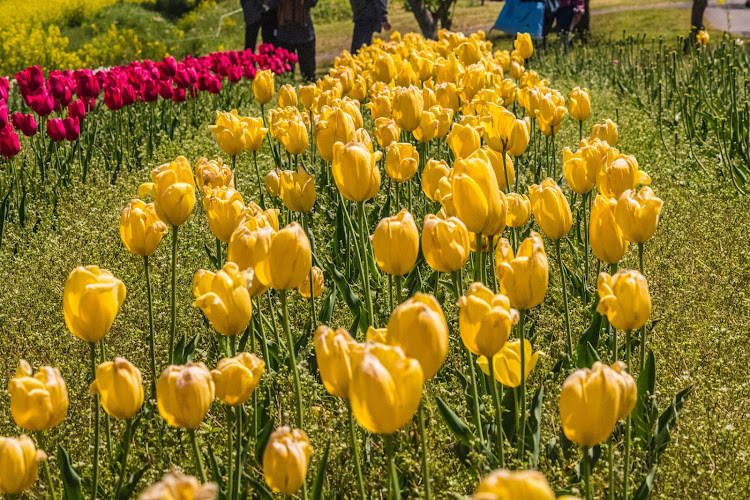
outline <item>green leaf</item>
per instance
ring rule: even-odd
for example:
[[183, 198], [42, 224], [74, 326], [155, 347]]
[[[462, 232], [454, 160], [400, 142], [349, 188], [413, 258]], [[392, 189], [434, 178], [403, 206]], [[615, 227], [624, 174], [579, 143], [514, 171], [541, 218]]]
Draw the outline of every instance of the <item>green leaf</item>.
[[[576, 355], [579, 361], [583, 357], [587, 355], [588, 345], [590, 345], [596, 351], [600, 341], [600, 334], [602, 322], [602, 315], [595, 311], [594, 314], [588, 327], [583, 332], [576, 347]], [[585, 367], [589, 367], [592, 365], [585, 365]], [[578, 365], [581, 369], [583, 366]]]
[[437, 407], [440, 414], [452, 434], [458, 438], [461, 443], [468, 446], [475, 440], [474, 436], [467, 425], [450, 407], [443, 399], [438, 396], [436, 396]]
[[586, 342], [585, 347], [579, 351], [577, 348], [577, 353], [576, 366], [579, 368], [588, 368], [592, 366], [595, 362], [600, 360], [599, 356], [593, 346], [588, 342]]
[[258, 463], [262, 463], [262, 456], [270, 436], [274, 429], [274, 421], [270, 418], [263, 426], [260, 430], [255, 442], [255, 456]]
[[351, 287], [343, 274], [330, 262], [328, 268], [333, 278], [337, 288], [341, 294], [352, 313], [356, 315], [358, 314], [361, 308], [361, 301], [352, 290]]
[[211, 476], [211, 480], [219, 485], [219, 489], [222, 489], [223, 480], [212, 444], [210, 440], [207, 444], [208, 456], [208, 463]]
[[646, 358], [644, 368], [639, 375], [637, 381], [637, 399], [636, 404], [632, 413], [632, 419], [634, 435], [644, 447], [650, 445], [650, 439], [654, 423], [656, 412], [656, 402], [654, 397], [655, 381], [655, 359], [652, 351], [650, 349]]
[[275, 500], [272, 494], [267, 488], [264, 481], [261, 481], [256, 478], [257, 477], [245, 475], [251, 486], [252, 486], [255, 493], [259, 494], [261, 500]]
[[330, 439], [327, 443], [317, 470], [312, 489], [312, 500], [319, 500], [323, 498], [323, 485], [324, 485], [330, 446]]
[[544, 390], [540, 387], [535, 393], [532, 399], [530, 408], [529, 417], [526, 423], [526, 448], [532, 455], [532, 465], [535, 466], [538, 462], [540, 447], [540, 436]]
[[59, 465], [60, 473], [64, 489], [63, 492], [65, 500], [83, 500], [84, 498], [81, 489], [81, 479], [73, 467], [68, 453], [65, 448], [59, 445], [57, 449], [57, 460]]
[[406, 298], [410, 298], [416, 293], [422, 291], [422, 280], [418, 265], [417, 267], [416, 265], [411, 272], [407, 276], [406, 285], [408, 289], [408, 293]]
[[147, 464], [142, 467], [130, 475], [125, 482], [117, 496], [116, 500], [129, 500], [132, 496], [138, 484], [145, 473], [150, 467], [150, 464]]
[[327, 298], [323, 301], [321, 309], [319, 313], [318, 318], [319, 322], [323, 324], [329, 324], [331, 320], [335, 305], [336, 297], [337, 294], [335, 290], [332, 290], [329, 294]]
[[652, 464], [656, 463], [656, 459], [663, 453], [671, 439], [671, 430], [680, 414], [686, 397], [692, 392], [694, 386], [690, 386], [678, 393], [673, 399], [669, 407], [660, 415], [655, 428], [652, 447], [652, 454], [650, 462]]
[[648, 474], [636, 491], [633, 496], [633, 500], [648, 500], [650, 497], [653, 489], [655, 477], [657, 466], [653, 465], [650, 470]]

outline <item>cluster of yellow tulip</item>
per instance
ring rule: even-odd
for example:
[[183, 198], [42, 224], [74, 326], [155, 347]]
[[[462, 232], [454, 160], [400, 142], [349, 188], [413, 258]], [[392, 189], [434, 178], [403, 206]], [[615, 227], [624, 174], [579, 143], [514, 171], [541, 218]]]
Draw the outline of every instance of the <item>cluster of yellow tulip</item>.
[[[518, 35], [514, 50], [493, 52], [481, 32], [469, 36], [443, 31], [434, 42], [413, 34], [377, 41], [354, 56], [344, 52], [324, 79], [297, 89], [287, 84], [278, 89], [279, 109], [264, 110], [276, 93], [272, 73], [258, 72], [252, 88], [264, 116], [242, 118], [237, 111], [219, 112], [210, 130], [223, 151], [232, 158], [232, 168], [204, 157], [193, 168], [184, 156], [156, 168], [137, 193], [154, 201], [132, 200], [121, 213], [120, 234], [127, 251], [143, 258], [149, 309], [151, 397], [167, 425], [188, 430], [200, 480], [171, 473], [140, 498], [172, 498], [170, 491], [185, 488], [192, 496], [217, 494], [208, 481], [196, 432], [217, 397], [228, 408], [224, 498], [241, 499], [245, 459], [242, 443], [259, 436], [246, 433], [244, 405], [251, 399], [254, 422], [259, 411], [256, 389], [263, 378], [284, 376], [272, 369], [261, 298], [266, 296], [277, 347], [285, 346], [295, 403], [293, 429], [281, 418], [266, 444], [262, 464], [266, 485], [275, 492], [307, 498], [306, 475], [313, 449], [304, 430], [304, 408], [295, 339], [290, 320], [288, 290], [296, 289], [310, 304], [310, 327], [319, 374], [327, 392], [347, 402], [350, 446], [360, 498], [368, 497], [359, 456], [359, 426], [384, 436], [391, 498], [401, 498], [396, 455], [399, 432], [415, 417], [421, 443], [423, 497], [432, 499], [424, 390], [453, 350], [465, 357], [476, 448], [496, 470], [481, 480], [473, 498], [555, 498], [543, 474], [524, 468], [537, 462], [527, 451], [527, 379], [541, 355], [527, 336], [526, 323], [547, 295], [550, 269], [543, 235], [554, 242], [565, 311], [566, 368], [576, 356], [569, 310], [568, 281], [560, 247], [573, 226], [575, 210], [583, 211], [583, 305], [595, 292], [589, 284], [590, 251], [613, 272], [597, 275], [598, 313], [607, 318], [606, 331], [613, 337], [610, 366], [600, 363], [571, 372], [561, 389], [559, 410], [566, 438], [584, 448], [585, 497], [593, 497], [589, 448], [609, 440], [610, 495], [614, 497], [614, 429], [624, 419], [623, 498], [629, 497], [630, 415], [637, 398], [633, 373], [643, 366], [651, 301], [643, 269], [643, 244], [655, 234], [662, 203], [646, 185], [650, 180], [633, 157], [617, 151], [618, 125], [606, 119], [594, 126], [590, 137], [582, 138], [583, 123], [592, 114], [588, 90], [575, 88], [566, 99], [525, 65], [534, 52], [529, 35]], [[70, 275], [64, 289], [64, 321], [75, 336], [91, 344], [92, 395], [96, 395], [92, 499], [98, 495], [99, 403], [109, 416], [126, 421], [124, 462], [113, 496], [123, 487], [134, 417], [145, 401], [140, 370], [122, 357], [109, 361], [97, 346], [108, 333], [125, 298], [125, 285], [105, 269], [79, 266]], [[193, 282], [194, 306], [201, 310], [219, 336], [222, 357], [211, 371], [201, 362], [178, 359], [175, 353], [178, 229], [194, 211], [198, 190], [208, 225], [216, 239], [215, 270], [197, 270]], [[335, 211], [350, 239], [341, 251], [353, 257], [365, 302], [351, 331], [316, 325], [315, 300], [324, 290], [321, 249], [315, 247], [311, 213], [317, 202]], [[44, 366], [35, 376], [23, 360], [10, 385], [12, 415], [20, 427], [35, 431], [56, 426], [65, 416], [69, 405], [65, 383], [56, 369]], [[167, 360], [157, 360], [148, 259], [172, 228], [171, 319]], [[0, 463], [9, 460], [25, 472], [0, 485], [0, 492], [18, 492], [32, 485], [44, 456], [28, 438], [0, 440]], [[260, 204], [246, 202], [235, 184], [240, 154], [252, 151]], [[555, 138], [568, 112], [580, 123], [578, 150], [563, 149], [562, 173], [556, 163]], [[418, 270], [423, 260], [434, 275], [433, 295], [413, 290], [405, 301], [402, 279]], [[458, 306], [457, 318], [446, 319], [440, 299], [440, 273], [450, 274], [449, 290]], [[616, 270], [631, 241], [638, 244], [640, 270]], [[256, 158], [264, 139], [276, 165], [262, 179]], [[378, 270], [388, 274], [388, 306], [381, 302], [376, 315], [371, 285], [384, 294]], [[386, 204], [371, 236], [366, 210], [369, 201]], [[632, 332], [640, 329], [640, 364], [631, 364]], [[620, 361], [616, 330], [626, 331], [625, 362]], [[250, 330], [250, 353], [238, 348], [237, 339]], [[513, 393], [516, 407], [505, 408], [503, 391]], [[571, 191], [570, 201], [554, 178], [563, 178]], [[493, 403], [482, 412], [481, 395], [487, 391]], [[451, 331], [457, 327], [461, 342], [452, 349]], [[474, 272], [467, 289], [463, 271], [467, 266]], [[326, 187], [316, 190], [315, 171]], [[517, 431], [505, 432], [508, 417]], [[255, 326], [263, 340], [256, 349]], [[371, 124], [377, 147], [364, 125]], [[263, 189], [272, 197], [267, 209]], [[285, 342], [275, 324], [280, 320]], [[539, 181], [543, 165], [548, 177]]]

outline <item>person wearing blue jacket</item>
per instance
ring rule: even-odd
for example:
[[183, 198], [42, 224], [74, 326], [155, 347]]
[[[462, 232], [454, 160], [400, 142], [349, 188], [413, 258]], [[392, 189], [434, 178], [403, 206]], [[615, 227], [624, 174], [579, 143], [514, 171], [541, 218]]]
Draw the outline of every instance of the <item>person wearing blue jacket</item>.
[[351, 49], [351, 54], [356, 54], [363, 45], [369, 45], [372, 40], [372, 36], [375, 32], [388, 31], [391, 27], [388, 20], [387, 0], [350, 0], [351, 7], [353, 15], [354, 26]]
[[277, 0], [278, 20], [278, 26], [276, 34], [277, 44], [289, 51], [297, 54], [301, 76], [305, 82], [315, 82], [316, 60], [316, 40], [314, 28], [311, 16], [311, 9], [317, 4], [317, 0]]

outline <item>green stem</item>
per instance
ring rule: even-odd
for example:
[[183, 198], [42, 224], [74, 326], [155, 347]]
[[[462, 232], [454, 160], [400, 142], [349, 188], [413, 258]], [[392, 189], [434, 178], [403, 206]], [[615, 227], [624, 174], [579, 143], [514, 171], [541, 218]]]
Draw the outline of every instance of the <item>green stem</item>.
[[[262, 348], [263, 358], [266, 364], [270, 368], [270, 361], [265, 330], [264, 320], [261, 307], [261, 302], [260, 298], [257, 298], [256, 303], [256, 312], [260, 330], [263, 341]], [[254, 331], [250, 334], [254, 336]]]
[[241, 461], [242, 449], [242, 441], [243, 419], [243, 409], [241, 404], [236, 407], [236, 420], [237, 434], [235, 454], [235, 464], [236, 484], [234, 484], [232, 495], [234, 499], [241, 499], [242, 467]]
[[[317, 326], [316, 322], [315, 305], [314, 283], [313, 270], [311, 265], [309, 272], [310, 292], [309, 302], [310, 300], [311, 317], [310, 326], [311, 328], [310, 333], [314, 332]], [[309, 229], [310, 234], [312, 234], [312, 228], [308, 225], [306, 214], [302, 214], [302, 219], [304, 232], [307, 234]], [[310, 216], [310, 222], [312, 219]]]
[[179, 226], [172, 226], [173, 233], [172, 236], [172, 248], [171, 271], [171, 317], [169, 339], [169, 364], [171, 365], [174, 360], [174, 345], [176, 329], [176, 270], [177, 260], [178, 232]]
[[502, 151], [503, 169], [504, 172], [505, 188], [503, 191], [506, 193], [509, 191], [510, 184], [509, 186], [509, 179], [507, 170], [506, 159], [506, 153]]
[[236, 167], [236, 161], [237, 155], [233, 155], [231, 156], [232, 160], [232, 167], [233, 177], [235, 189], [239, 192], [238, 173]]
[[[99, 468], [100, 429], [100, 398], [97, 393], [94, 397], [94, 438], [93, 469], [92, 492], [91, 499], [96, 500], [98, 490]], [[92, 342], [90, 345], [90, 363], [92, 375], [92, 380], [95, 380], [96, 376], [97, 361], [96, 356], [96, 343]]]
[[610, 500], [615, 500], [616, 496], [615, 494], [616, 490], [615, 474], [614, 467], [614, 440], [611, 434], [608, 439], [608, 446], [609, 486], [608, 491]]
[[[271, 298], [270, 289], [266, 293], [269, 309], [271, 313], [272, 325], [274, 330], [275, 338], [277, 346], [281, 346], [281, 342], [278, 328], [276, 316], [277, 316], [276, 311]], [[266, 358], [265, 362], [270, 363], [270, 358]]]
[[[114, 458], [112, 446], [111, 429], [111, 418], [109, 414], [105, 412], [104, 416], [105, 422], [105, 439], [107, 452], [107, 456], [108, 462], [111, 462]], [[107, 361], [106, 356], [106, 347], [103, 339], [99, 341], [100, 351], [100, 363]]]
[[475, 233], [476, 250], [475, 252], [476, 260], [475, 264], [476, 264], [474, 280], [478, 282], [484, 283], [483, 262], [482, 241], [482, 237], [481, 233]]
[[296, 355], [294, 351], [294, 344], [289, 322], [289, 316], [287, 300], [287, 290], [279, 290], [282, 309], [282, 322], [286, 337], [289, 354], [289, 366], [293, 375], [294, 387], [296, 402], [296, 425], [298, 429], [303, 430], [303, 425], [302, 402], [299, 372], [296, 361]]
[[[50, 497], [52, 500], [56, 500], [56, 494], [50, 470], [48, 461], [42, 461], [42, 466], [44, 473], [47, 486], [50, 492]], [[44, 436], [42, 431], [37, 432], [37, 449], [45, 449]]]
[[257, 151], [253, 151], [253, 157], [254, 165], [257, 179], [259, 194], [260, 204], [261, 208], [265, 210], [264, 189], [264, 183], [261, 178], [259, 169], [257, 161]]
[[232, 455], [234, 447], [233, 442], [233, 434], [234, 416], [231, 410], [231, 406], [227, 410], [227, 434], [226, 438], [227, 442], [226, 444], [227, 450], [227, 500], [233, 500], [234, 496], [234, 487], [233, 460]]
[[149, 334], [151, 370], [152, 374], [151, 381], [151, 396], [154, 400], [156, 397], [156, 381], [157, 379], [155, 347], [155, 338], [153, 312], [153, 304], [152, 291], [150, 279], [150, 273], [148, 256], [144, 256], [144, 264], [148, 306]]
[[388, 474], [390, 478], [389, 487], [391, 494], [391, 498], [394, 500], [401, 500], [401, 493], [395, 460], [394, 442], [395, 438], [393, 434], [386, 434], [384, 437], [388, 463]]
[[593, 496], [593, 491], [591, 481], [591, 465], [589, 453], [589, 448], [585, 446], [583, 448], [583, 455], [582, 464], [584, 476], [585, 490], [585, 500], [592, 500]]
[[216, 253], [217, 259], [218, 269], [222, 269], [223, 265], [223, 256], [222, 243], [217, 237], [216, 240]]
[[[646, 340], [646, 329], [645, 324], [641, 327], [640, 332], [641, 340], [640, 344], [639, 363], [639, 367], [640, 371], [643, 371], [645, 367]], [[640, 242], [642, 243], [638, 243], [639, 268], [639, 272], [643, 275], [644, 271], [644, 243]]]
[[520, 319], [519, 320], [520, 354], [521, 392], [521, 409], [519, 426], [520, 428], [520, 438], [517, 445], [519, 452], [519, 458], [523, 461], [525, 454], [525, 441], [526, 419], [526, 377], [524, 376], [526, 372], [525, 367], [525, 319], [526, 311], [522, 308], [519, 312]]
[[[590, 255], [589, 246], [589, 235], [588, 224], [589, 224], [587, 212], [588, 204], [591, 193], [589, 192], [584, 195], [582, 200], [583, 208], [584, 239], [584, 252], [585, 256], [584, 261], [584, 290], [589, 291], [589, 280], [590, 270], [589, 253]], [[587, 300], [587, 294], [584, 294], [584, 300]]]
[[189, 437], [196, 461], [196, 465], [201, 483], [207, 483], [207, 478], [206, 473], [204, 468], [202, 455], [198, 444], [197, 437], [195, 433], [195, 429], [189, 429], [188, 432]]
[[496, 443], [499, 456], [499, 463], [501, 468], [505, 468], [505, 456], [504, 447], [502, 406], [498, 394], [497, 382], [495, 378], [494, 365], [494, 358], [488, 359], [488, 363], [490, 380], [490, 386], [496, 414], [495, 420], [496, 432]]
[[431, 500], [432, 496], [431, 490], [429, 466], [427, 452], [427, 443], [425, 426], [424, 407], [424, 398], [418, 408], [418, 425], [422, 447], [422, 469], [424, 485], [424, 498], [427, 500]]
[[556, 254], [560, 271], [565, 317], [565, 321], [567, 340], [567, 349], [568, 355], [571, 359], [573, 355], [572, 333], [571, 330], [569, 314], [568, 297], [567, 295], [566, 276], [565, 270], [561, 258], [561, 248], [560, 239], [555, 239]]
[[355, 466], [358, 487], [359, 491], [360, 499], [365, 500], [367, 499], [361, 467], [356, 431], [351, 405], [347, 398], [347, 409], [350, 444], [352, 452], [352, 456]]
[[121, 489], [124, 481], [127, 469], [127, 463], [131, 445], [133, 429], [132, 419], [126, 419], [125, 440], [125, 444], [121, 470], [115, 491], [114, 498], [118, 498]]
[[392, 313], [394, 309], [393, 294], [393, 275], [389, 274], [388, 274], [389, 296], [389, 305], [391, 313]]
[[397, 306], [402, 303], [402, 276], [397, 276], [395, 277], [396, 285], [396, 299], [397, 301], [396, 306]]
[[[631, 416], [628, 414], [625, 427], [625, 447], [623, 471], [623, 499], [626, 500], [629, 498], [630, 454], [631, 420]], [[631, 342], [631, 330], [626, 330], [626, 337], [625, 354], [627, 369], [629, 373], [631, 370], [631, 350], [630, 346]]]
[[361, 269], [361, 273], [364, 289], [365, 299], [368, 315], [368, 325], [373, 326], [375, 325], [372, 299], [370, 289], [368, 265], [368, 249], [365, 236], [366, 226], [366, 221], [364, 207], [364, 202], [358, 202], [359, 230], [359, 237], [362, 254], [364, 261]]

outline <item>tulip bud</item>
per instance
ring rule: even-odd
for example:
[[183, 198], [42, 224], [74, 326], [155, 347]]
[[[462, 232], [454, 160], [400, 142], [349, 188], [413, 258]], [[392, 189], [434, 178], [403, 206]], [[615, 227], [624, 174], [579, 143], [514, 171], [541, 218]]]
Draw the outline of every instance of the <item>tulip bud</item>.
[[421, 176], [421, 185], [424, 193], [430, 201], [438, 201], [436, 196], [439, 183], [442, 178], [446, 177], [450, 174], [451, 170], [450, 168], [444, 160], [429, 159], [426, 163]]
[[403, 130], [410, 132], [414, 131], [419, 125], [424, 107], [424, 102], [423, 95], [417, 87], [411, 85], [407, 88], [401, 87], [396, 87], [393, 97], [393, 117], [397, 125]]
[[532, 231], [529, 237], [522, 242], [515, 255], [507, 239], [502, 238], [498, 243], [495, 250], [496, 271], [500, 285], [500, 291], [508, 297], [512, 306], [518, 309], [530, 309], [540, 304], [546, 293], [548, 285], [548, 261], [541, 236], [537, 233]]
[[505, 195], [507, 210], [506, 224], [510, 227], [521, 227], [527, 223], [532, 211], [530, 200], [525, 194], [508, 193]]
[[[418, 142], [427, 143], [438, 136], [438, 128], [440, 125], [435, 115], [432, 111], [426, 110], [422, 112], [419, 125], [413, 132], [414, 137]], [[426, 91], [430, 89], [425, 89]]]
[[625, 238], [615, 218], [615, 211], [617, 203], [614, 199], [599, 195], [595, 200], [592, 208], [590, 217], [589, 238], [591, 248], [597, 258], [604, 262], [612, 264], [618, 263], [623, 258], [628, 246], [628, 242]]
[[169, 426], [189, 429], [193, 429], [199, 426], [209, 409], [214, 398], [215, 387], [210, 373], [203, 362], [195, 364], [190, 362], [184, 365], [171, 365], [164, 370], [157, 383], [157, 406], [159, 412]]
[[[514, 388], [520, 386], [521, 382], [521, 367], [520, 340], [515, 340], [511, 341], [507, 341], [503, 347], [493, 358], [493, 371], [495, 379], [507, 387]], [[525, 364], [524, 379], [526, 379], [537, 363], [539, 352], [533, 350], [531, 343], [526, 339], [524, 339], [524, 352]], [[477, 363], [482, 371], [489, 376], [489, 365], [487, 357], [482, 356], [477, 359]]]
[[468, 158], [479, 158], [490, 164], [494, 173], [500, 190], [504, 192], [508, 190], [515, 180], [515, 171], [511, 157], [507, 154], [497, 152], [485, 146], [475, 152]]
[[454, 164], [454, 175], [452, 181], [453, 202], [458, 216], [465, 224], [469, 231], [490, 236], [498, 234], [505, 229], [506, 208], [504, 195], [499, 189], [496, 177], [489, 163], [477, 157], [468, 159], [459, 159]]
[[374, 134], [381, 148], [385, 149], [393, 143], [398, 141], [401, 131], [392, 119], [388, 118], [377, 118], [375, 121], [375, 127]]
[[415, 265], [419, 250], [419, 235], [416, 225], [412, 216], [406, 209], [402, 209], [396, 216], [383, 218], [376, 227], [372, 240], [376, 262], [381, 269], [387, 273], [396, 276], [402, 276], [408, 273]]
[[599, 362], [595, 362], [592, 368], [579, 369], [568, 376], [562, 387], [560, 397], [559, 406], [563, 429], [566, 437], [573, 442], [582, 446], [592, 447], [605, 441], [612, 433], [619, 416], [622, 397], [619, 375], [607, 366]]
[[198, 479], [192, 476], [188, 476], [182, 475], [178, 470], [174, 470], [165, 475], [160, 482], [154, 484], [141, 493], [138, 500], [215, 500], [218, 495], [216, 483], [208, 483], [201, 485]]
[[138, 189], [138, 195], [142, 198], [149, 195], [153, 198], [156, 212], [159, 218], [167, 224], [173, 226], [178, 226], [184, 223], [191, 214], [195, 201], [195, 188], [193, 174], [188, 160], [184, 156], [180, 156], [173, 161], [162, 165], [151, 171], [152, 182], [142, 184]]
[[381, 118], [392, 119], [392, 113], [390, 96], [385, 93], [371, 96], [370, 102], [365, 105], [369, 109], [374, 121]]
[[227, 243], [242, 218], [244, 208], [244, 204], [240, 193], [232, 188], [222, 187], [217, 189], [205, 188], [204, 193], [203, 204], [211, 230], [217, 239], [225, 243]]
[[33, 377], [31, 367], [25, 360], [21, 360], [14, 376], [9, 382], [8, 389], [10, 396], [10, 409], [13, 419], [19, 427], [33, 431], [49, 430], [60, 424], [67, 414], [69, 403], [66, 385], [58, 369], [47, 366], [41, 367]]
[[448, 326], [439, 303], [434, 296], [417, 292], [410, 298], [396, 307], [391, 315], [386, 332], [386, 340], [387, 344], [400, 347], [406, 356], [417, 360], [421, 366], [426, 381], [435, 375], [446, 359], [448, 347]]
[[312, 259], [309, 239], [299, 224], [294, 222], [277, 233], [270, 232], [264, 233], [270, 240], [267, 246], [261, 248], [268, 248], [264, 257], [257, 262], [255, 269], [256, 274], [261, 283], [277, 290], [287, 290], [296, 288], [303, 283], [310, 270]]
[[589, 118], [591, 111], [590, 97], [588, 89], [577, 87], [575, 87], [570, 93], [568, 97], [571, 116], [579, 121], [584, 121]]
[[352, 370], [352, 377], [349, 389], [349, 396], [353, 413], [358, 423], [368, 431], [381, 434], [392, 434], [407, 424], [414, 416], [421, 400], [424, 380], [421, 365], [417, 360], [406, 357], [400, 347], [368, 342], [361, 353], [356, 353]]
[[482, 478], [472, 500], [520, 499], [527, 500], [555, 500], [555, 494], [542, 473], [534, 470], [520, 470], [514, 471], [503, 469], [496, 469], [487, 476]]
[[255, 152], [261, 148], [263, 139], [270, 129], [263, 127], [263, 122], [262, 118], [250, 117], [244, 117], [240, 119], [244, 125], [244, 146], [246, 151]]
[[644, 243], [652, 237], [656, 229], [663, 204], [663, 201], [655, 196], [652, 189], [647, 186], [637, 192], [633, 190], [627, 190], [619, 197], [615, 210], [615, 219], [626, 240], [638, 243]]
[[235, 156], [243, 152], [245, 148], [245, 124], [240, 120], [237, 110], [235, 109], [230, 112], [217, 111], [217, 118], [215, 124], [209, 126], [209, 129], [220, 146], [225, 153], [231, 156]]
[[263, 472], [266, 483], [273, 491], [287, 495], [291, 495], [297, 492], [304, 483], [309, 463], [313, 450], [304, 431], [296, 429], [292, 430], [287, 426], [283, 426], [276, 429], [271, 435], [266, 446], [263, 457]]
[[461, 269], [468, 259], [470, 251], [469, 233], [462, 221], [455, 217], [451, 217], [446, 220], [442, 220], [429, 213], [424, 220], [422, 235], [422, 249], [425, 259], [430, 267], [439, 272], [453, 272]]
[[243, 352], [234, 357], [221, 359], [211, 374], [214, 384], [216, 397], [228, 406], [236, 406], [244, 404], [249, 399], [259, 383], [265, 368], [265, 362], [251, 353]]
[[508, 297], [500, 294], [496, 295], [479, 282], [471, 284], [466, 294], [458, 300], [459, 314], [459, 328], [462, 341], [469, 351], [475, 354], [491, 357], [502, 349], [510, 333], [511, 327], [518, 322], [519, 318], [518, 312], [511, 308]]
[[615, 147], [617, 145], [619, 137], [618, 132], [618, 125], [609, 119], [604, 119], [599, 123], [595, 124], [592, 128], [591, 139], [599, 139], [608, 143], [610, 147]]
[[444, 108], [449, 109], [456, 113], [459, 107], [459, 97], [460, 91], [454, 82], [445, 82], [436, 85], [435, 90], [436, 97], [438, 104]]
[[579, 194], [585, 194], [591, 191], [595, 185], [596, 177], [596, 170], [593, 163], [586, 160], [580, 150], [573, 154], [571, 150], [566, 147], [563, 152], [563, 165], [564, 175], [567, 183], [573, 191]]
[[281, 186], [280, 181], [281, 171], [278, 169], [269, 171], [265, 178], [265, 185], [266, 189], [270, 196], [276, 198], [280, 197], [281, 191]]
[[415, 174], [419, 165], [419, 156], [414, 146], [410, 143], [402, 143], [394, 142], [389, 145], [386, 150], [386, 157], [385, 161], [387, 174], [394, 180], [401, 183], [409, 181]]
[[69, 330], [77, 337], [87, 342], [92, 343], [98, 342], [108, 333], [121, 306], [125, 299], [126, 289], [125, 285], [108, 271], [95, 266], [79, 266], [70, 273], [66, 281], [63, 293], [63, 305], [65, 322]]
[[47, 459], [45, 452], [36, 448], [33, 441], [25, 435], [18, 438], [6, 437], [0, 437], [0, 493], [7, 495], [17, 495], [32, 487], [38, 478], [38, 463]]
[[264, 70], [262, 71], [258, 71], [255, 75], [252, 86], [255, 97], [259, 104], [264, 105], [271, 101], [273, 97], [275, 89], [274, 86], [274, 77], [271, 70]]
[[379, 189], [381, 181], [380, 172], [377, 162], [383, 154], [379, 151], [373, 152], [368, 149], [366, 145], [353, 141], [346, 144], [337, 142], [334, 146], [333, 152], [332, 173], [338, 189], [345, 198], [351, 201], [365, 201], [375, 196]]
[[611, 148], [607, 153], [604, 163], [599, 170], [597, 174], [597, 186], [600, 194], [610, 197], [618, 198], [627, 190], [636, 188], [638, 184], [649, 184], [651, 180], [647, 174], [639, 169], [638, 163], [635, 157], [631, 155], [623, 155]]
[[265, 258], [268, 250], [267, 246], [270, 245], [271, 237], [269, 233], [273, 233], [274, 229], [270, 227], [260, 228], [256, 228], [254, 219], [244, 224], [239, 225], [232, 235], [228, 244], [227, 261], [237, 264], [239, 270], [244, 271], [256, 267], [259, 261]]
[[381, 51], [372, 65], [372, 75], [376, 81], [382, 82], [388, 84], [392, 81], [396, 73], [396, 66], [390, 54]]
[[532, 185], [529, 189], [529, 196], [534, 216], [536, 221], [547, 236], [553, 239], [560, 239], [565, 237], [568, 233], [572, 225], [572, 214], [567, 200], [558, 185], [551, 178], [547, 178], [539, 185]]
[[144, 397], [141, 374], [140, 370], [123, 357], [117, 357], [112, 361], [101, 363], [96, 370], [96, 378], [91, 384], [89, 389], [90, 395], [99, 394], [103, 408], [112, 417], [124, 420], [133, 418], [143, 404]]
[[213, 189], [217, 189], [221, 187], [229, 187], [234, 188], [234, 184], [233, 173], [229, 167], [224, 164], [220, 157], [215, 160], [209, 160], [202, 158], [198, 161], [195, 167], [195, 180], [198, 188], [202, 193], [205, 187]]
[[621, 270], [612, 276], [606, 273], [600, 273], [597, 282], [597, 289], [600, 298], [597, 307], [597, 312], [606, 316], [613, 327], [622, 330], [633, 330], [638, 329], [645, 325], [651, 313], [651, 300], [646, 279], [636, 270]]
[[304, 122], [299, 118], [294, 118], [278, 124], [278, 135], [280, 141], [290, 155], [299, 155], [305, 152], [308, 146], [309, 140], [308, 130]]
[[[324, 278], [322, 269], [316, 266], [312, 266], [312, 276], [313, 282], [312, 293], [314, 297], [318, 297], [322, 295], [324, 290]], [[311, 296], [310, 276], [308, 274], [298, 288], [300, 295], [305, 298], [310, 298]]]
[[278, 101], [279, 107], [283, 108], [290, 107], [296, 107], [298, 102], [297, 96], [295, 90], [293, 86], [289, 84], [284, 84], [286, 85], [281, 86], [278, 93]]
[[514, 42], [514, 47], [518, 52], [520, 56], [524, 59], [528, 59], [532, 56], [533, 52], [533, 44], [529, 33], [518, 33], [515, 41]]
[[320, 325], [316, 331], [314, 341], [315, 353], [321, 378], [326, 389], [332, 395], [343, 398], [349, 398], [349, 387], [352, 375], [352, 357], [355, 350], [363, 348], [363, 344], [358, 344], [345, 329], [339, 329], [335, 331], [324, 325]]
[[167, 226], [157, 217], [153, 202], [148, 204], [136, 199], [131, 201], [125, 208], [120, 216], [119, 228], [121, 239], [127, 250], [136, 255], [144, 257], [151, 255], [157, 248], [164, 234], [168, 232]]
[[446, 139], [446, 141], [454, 154], [455, 158], [466, 158], [480, 148], [481, 142], [479, 134], [472, 126], [468, 125], [454, 124]]
[[299, 166], [296, 172], [287, 170], [282, 172], [280, 180], [281, 196], [284, 205], [290, 210], [295, 212], [304, 213], [309, 212], [313, 207], [316, 200], [315, 185], [315, 175], [309, 175], [303, 167]]
[[227, 262], [224, 267], [215, 273], [205, 270], [199, 270], [195, 275], [193, 282], [193, 292], [196, 298], [192, 305], [201, 309], [219, 334], [227, 336], [235, 336], [244, 332], [251, 318], [252, 312], [252, 305], [247, 283], [247, 276], [239, 270], [238, 265], [232, 262]]

